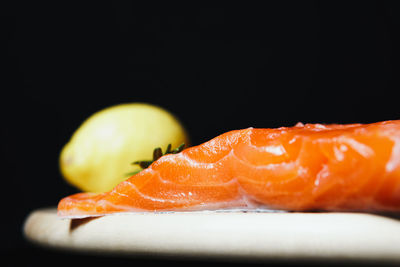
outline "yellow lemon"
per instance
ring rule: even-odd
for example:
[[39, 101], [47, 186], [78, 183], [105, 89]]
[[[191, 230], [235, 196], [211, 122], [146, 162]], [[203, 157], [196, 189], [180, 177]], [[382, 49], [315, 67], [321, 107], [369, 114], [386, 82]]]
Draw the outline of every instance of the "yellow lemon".
[[189, 140], [184, 128], [177, 118], [163, 108], [144, 103], [129, 103], [109, 107], [93, 114], [78, 128], [69, 141], [63, 148], [60, 155], [60, 168], [63, 175], [68, 182], [82, 190], [92, 192], [102, 192], [110, 190], [119, 183], [130, 176], [126, 174], [141, 169], [130, 164], [135, 161], [152, 159], [154, 148], [160, 147], [164, 150], [170, 143], [174, 149], [183, 143], [188, 144]]

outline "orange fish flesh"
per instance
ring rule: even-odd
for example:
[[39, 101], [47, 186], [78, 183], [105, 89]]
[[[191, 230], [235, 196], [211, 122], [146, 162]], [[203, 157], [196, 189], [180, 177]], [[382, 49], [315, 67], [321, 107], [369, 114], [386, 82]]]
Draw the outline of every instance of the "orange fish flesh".
[[230, 131], [200, 145], [188, 148], [177, 154], [169, 154], [161, 157], [147, 168], [117, 185], [113, 190], [105, 193], [80, 193], [69, 196], [60, 201], [58, 207], [58, 215], [64, 217], [81, 217], [96, 216], [124, 212], [147, 211], [177, 211], [231, 209], [265, 209], [295, 211], [323, 210], [328, 211], [371, 211], [394, 212], [400, 211], [400, 120], [394, 120], [367, 124], [328, 125], [318, 124], [298, 124], [293, 127], [282, 127], [274, 129], [258, 129], [252, 128]]

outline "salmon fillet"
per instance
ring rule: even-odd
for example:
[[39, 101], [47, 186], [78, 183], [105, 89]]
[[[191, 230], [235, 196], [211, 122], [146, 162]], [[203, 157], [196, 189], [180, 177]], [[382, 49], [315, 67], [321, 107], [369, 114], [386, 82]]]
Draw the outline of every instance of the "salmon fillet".
[[394, 120], [367, 124], [328, 125], [318, 124], [298, 124], [292, 127], [282, 127], [274, 129], [258, 129], [252, 128], [230, 131], [200, 145], [188, 148], [177, 154], [169, 154], [161, 157], [147, 168], [117, 185], [113, 190], [105, 193], [79, 193], [66, 197], [59, 202], [58, 215], [64, 217], [79, 217], [96, 216], [114, 213], [138, 211], [162, 211], [207, 210], [241, 208], [246, 209], [263, 208], [277, 210], [300, 211], [320, 210], [331, 211], [400, 211], [400, 120]]

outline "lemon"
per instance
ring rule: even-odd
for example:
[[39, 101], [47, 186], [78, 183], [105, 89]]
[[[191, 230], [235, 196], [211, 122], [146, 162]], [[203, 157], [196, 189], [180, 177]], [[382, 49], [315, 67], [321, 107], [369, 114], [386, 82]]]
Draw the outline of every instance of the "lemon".
[[109, 107], [93, 114], [75, 131], [70, 140], [63, 148], [60, 154], [60, 167], [62, 175], [71, 184], [84, 191], [95, 192], [104, 192], [110, 190], [119, 183], [130, 176], [126, 175], [141, 168], [130, 163], [141, 160], [152, 160], [153, 150], [158, 146], [164, 150], [170, 143], [174, 149], [183, 143], [188, 144], [188, 137], [184, 128], [178, 119], [166, 110], [160, 107], [144, 103], [129, 103]]

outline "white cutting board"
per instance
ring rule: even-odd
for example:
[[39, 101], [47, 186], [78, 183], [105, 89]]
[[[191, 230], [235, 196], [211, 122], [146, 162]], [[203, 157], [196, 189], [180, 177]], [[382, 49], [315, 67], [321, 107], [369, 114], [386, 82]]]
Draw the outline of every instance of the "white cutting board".
[[360, 213], [298, 213], [210, 212], [150, 213], [133, 213], [100, 217], [92, 219], [61, 219], [57, 217], [55, 208], [34, 210], [28, 217], [24, 225], [25, 236], [34, 243], [55, 248], [77, 251], [131, 255], [152, 255], [182, 257], [212, 258], [270, 260], [290, 259], [377, 260], [400, 263], [400, 218]]

